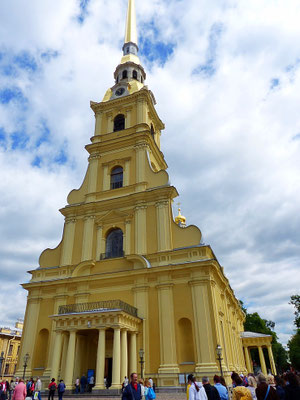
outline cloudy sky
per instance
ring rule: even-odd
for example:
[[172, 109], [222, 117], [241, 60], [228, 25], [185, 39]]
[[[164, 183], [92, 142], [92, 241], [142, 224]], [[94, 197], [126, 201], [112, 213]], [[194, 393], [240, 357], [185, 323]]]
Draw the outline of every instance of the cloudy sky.
[[[243, 300], [250, 312], [258, 311], [262, 317], [275, 321], [281, 342], [286, 343], [293, 331], [293, 309], [288, 303], [291, 295], [300, 291], [300, 224], [300, 2], [295, 0], [136, 0], [140, 51], [140, 56], [147, 73], [147, 83], [156, 96], [159, 115], [167, 126], [161, 141], [172, 183], [179, 191], [182, 210], [188, 221], [201, 227], [205, 243], [211, 245], [230, 280], [237, 297]], [[88, 101], [101, 101], [107, 88], [113, 85], [113, 72], [121, 57], [127, 0], [1, 0], [0, 5], [0, 261], [1, 275], [0, 308], [0, 325], [11, 325], [24, 314], [26, 294], [19, 284], [28, 280], [27, 270], [38, 267], [38, 256], [44, 248], [57, 246], [61, 238], [64, 219], [57, 210], [66, 204], [67, 193], [81, 185], [87, 165], [87, 154], [84, 149], [93, 133], [94, 118]]]

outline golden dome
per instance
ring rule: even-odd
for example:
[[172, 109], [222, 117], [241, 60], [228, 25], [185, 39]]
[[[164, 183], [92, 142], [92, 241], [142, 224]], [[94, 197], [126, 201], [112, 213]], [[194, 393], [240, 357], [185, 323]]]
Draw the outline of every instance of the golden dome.
[[178, 215], [179, 216], [175, 217], [175, 223], [180, 226], [186, 226], [186, 218], [181, 214], [181, 210], [182, 209], [178, 208]]

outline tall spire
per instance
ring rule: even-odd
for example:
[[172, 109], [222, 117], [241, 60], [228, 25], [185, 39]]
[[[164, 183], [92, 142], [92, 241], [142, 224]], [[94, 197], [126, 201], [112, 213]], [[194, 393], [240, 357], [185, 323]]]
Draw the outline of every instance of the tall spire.
[[135, 0], [128, 0], [127, 20], [126, 25], [125, 35], [125, 39], [124, 43], [133, 43], [137, 45], [138, 41], [137, 40], [137, 36], [136, 17], [135, 4]]

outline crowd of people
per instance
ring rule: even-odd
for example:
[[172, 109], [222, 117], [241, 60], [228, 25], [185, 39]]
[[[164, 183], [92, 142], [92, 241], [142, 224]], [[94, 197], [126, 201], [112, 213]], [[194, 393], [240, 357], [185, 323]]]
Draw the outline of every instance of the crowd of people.
[[214, 378], [214, 385], [211, 385], [208, 377], [203, 377], [201, 382], [197, 382], [196, 378], [192, 374], [188, 376], [187, 396], [187, 400], [229, 400], [230, 397], [233, 400], [300, 400], [300, 376], [295, 373], [289, 372], [280, 376], [267, 375], [267, 377], [261, 373], [257, 377], [250, 373], [248, 376], [240, 375], [235, 372], [231, 374], [232, 386], [229, 390], [224, 379], [225, 378], [215, 375]]

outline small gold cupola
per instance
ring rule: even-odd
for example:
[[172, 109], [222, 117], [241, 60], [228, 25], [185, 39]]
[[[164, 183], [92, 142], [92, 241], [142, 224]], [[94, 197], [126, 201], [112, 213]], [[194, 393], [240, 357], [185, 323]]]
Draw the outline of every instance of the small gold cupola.
[[181, 209], [179, 206], [178, 210], [178, 214], [176, 218], [175, 216], [175, 223], [181, 227], [186, 227], [186, 219], [181, 213]]

